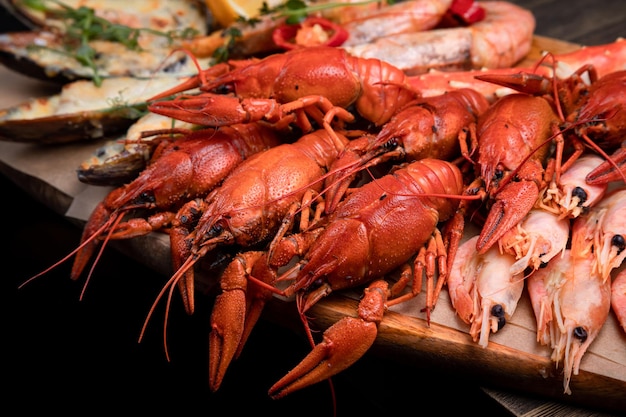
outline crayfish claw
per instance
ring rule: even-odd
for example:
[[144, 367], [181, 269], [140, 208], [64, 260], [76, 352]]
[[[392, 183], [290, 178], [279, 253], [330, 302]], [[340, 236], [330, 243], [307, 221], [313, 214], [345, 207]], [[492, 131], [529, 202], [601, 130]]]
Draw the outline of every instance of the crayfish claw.
[[359, 303], [358, 312], [359, 317], [345, 317], [327, 329], [324, 333], [322, 342], [316, 345], [310, 353], [292, 370], [270, 388], [269, 394], [273, 399], [278, 399], [296, 391], [327, 379], [348, 368], [364, 355], [374, 342], [377, 336], [378, 325], [381, 321], [386, 310], [385, 304], [389, 295], [388, 283], [382, 279], [374, 282], [364, 291], [364, 295]]
[[552, 85], [551, 80], [543, 75], [525, 72], [519, 72], [515, 74], [502, 74], [494, 72], [475, 76], [476, 79], [509, 88], [521, 92], [532, 94], [548, 93]]
[[377, 335], [377, 324], [373, 322], [367, 322], [359, 318], [347, 317], [336, 323], [324, 332], [323, 341], [319, 344], [292, 370], [270, 388], [269, 395], [274, 399], [278, 399], [296, 391], [327, 379], [346, 369], [363, 356], [373, 343]]
[[246, 309], [245, 293], [242, 291], [228, 291], [219, 295], [216, 299], [211, 317], [211, 331], [209, 337], [209, 383], [210, 389], [214, 392], [218, 390], [228, 367], [238, 350], [239, 346], [244, 330], [245, 313]]
[[476, 247], [480, 255], [484, 254], [509, 230], [520, 222], [530, 211], [534, 205], [539, 195], [539, 191], [537, 185], [531, 181], [521, 181], [507, 184], [497, 196], [495, 202], [490, 209], [487, 218], [479, 236]]

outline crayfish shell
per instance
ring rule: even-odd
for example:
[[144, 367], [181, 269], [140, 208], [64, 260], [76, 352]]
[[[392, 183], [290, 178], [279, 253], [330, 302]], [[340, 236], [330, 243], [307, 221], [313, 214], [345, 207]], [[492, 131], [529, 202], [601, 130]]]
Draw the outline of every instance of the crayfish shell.
[[[189, 55], [178, 49], [180, 45], [166, 34], [190, 32], [201, 35], [207, 33], [208, 19], [206, 10], [200, 3], [192, 1], [160, 0], [147, 1], [135, 0], [117, 1], [76, 0], [62, 2], [73, 9], [82, 8], [92, 8], [96, 17], [101, 17], [112, 23], [135, 29], [150, 29], [140, 31], [137, 40], [139, 48], [132, 49], [122, 43], [108, 40], [92, 40], [87, 43], [94, 51], [94, 66], [84, 65], [74, 54], [81, 46], [68, 34], [67, 21], [53, 18], [51, 12], [43, 13], [32, 9], [22, 2], [13, 1], [11, 11], [23, 21], [32, 22], [33, 30], [0, 34], [0, 61], [8, 68], [28, 76], [52, 82], [65, 83], [81, 79], [93, 79], [96, 75], [102, 78], [127, 76], [141, 78], [148, 77], [193, 75], [198, 69]], [[55, 2], [43, 2], [48, 7], [55, 8]]]
[[158, 93], [174, 86], [181, 81], [176, 78], [136, 79], [128, 77], [105, 79], [100, 87], [96, 87], [91, 81], [83, 80], [73, 82], [65, 85], [59, 94], [30, 100], [11, 108], [0, 110], [0, 140], [16, 142], [47, 144], [56, 144], [97, 139], [121, 133], [147, 112], [146, 100]]

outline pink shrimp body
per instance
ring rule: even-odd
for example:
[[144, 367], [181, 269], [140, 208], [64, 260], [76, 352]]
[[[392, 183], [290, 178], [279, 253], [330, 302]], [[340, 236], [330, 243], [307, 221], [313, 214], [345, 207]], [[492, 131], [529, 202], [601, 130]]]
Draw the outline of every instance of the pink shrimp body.
[[553, 183], [544, 191], [542, 199], [541, 206], [549, 210], [559, 213], [561, 218], [576, 218], [598, 202], [603, 198], [608, 188], [608, 184], [592, 185], [587, 183], [585, 179], [588, 173], [601, 164], [604, 160], [601, 156], [589, 153], [578, 158], [567, 171], [560, 176], [559, 184]]
[[511, 267], [510, 273], [514, 275], [521, 273], [528, 267], [535, 270], [544, 265], [564, 250], [569, 240], [570, 228], [569, 220], [560, 218], [554, 213], [539, 209], [532, 209], [521, 223], [507, 232], [499, 241], [501, 250], [515, 255], [516, 261]]
[[611, 286], [611, 307], [617, 318], [623, 330], [626, 332], [626, 269], [623, 269], [614, 279]]
[[483, 347], [487, 346], [490, 333], [494, 333], [504, 326], [513, 314], [523, 291], [524, 282], [522, 273], [513, 275], [509, 272], [515, 261], [514, 257], [508, 253], [501, 254], [496, 247], [490, 248], [486, 253], [479, 255], [476, 250], [477, 235], [459, 246], [452, 268], [448, 277], [448, 288], [452, 304], [460, 318], [470, 325], [470, 336]]
[[466, 27], [445, 28], [419, 32], [405, 33], [379, 38], [373, 42], [347, 46], [344, 48], [352, 55], [363, 58], [376, 58], [394, 65], [410, 75], [420, 74], [432, 69], [455, 70], [464, 70], [486, 68], [509, 68], [525, 57], [531, 49], [532, 37], [535, 27], [535, 19], [531, 12], [510, 2], [500, 1], [486, 1], [477, 3], [485, 9], [486, 18]]
[[610, 299], [611, 293], [610, 280], [603, 280], [600, 274], [594, 271], [592, 254], [582, 257], [573, 257], [570, 250], [565, 250], [563, 257], [554, 258], [545, 268], [536, 271], [529, 277], [527, 286], [537, 323], [537, 339], [541, 344], [548, 345], [553, 349], [551, 357], [558, 367], [561, 362], [564, 374], [564, 393], [571, 394], [569, 386], [572, 375], [577, 375], [582, 357], [596, 337], [607, 319], [610, 308]]
[[576, 256], [586, 257], [589, 252], [594, 254], [594, 270], [600, 274], [603, 280], [608, 281], [612, 270], [620, 266], [626, 256], [625, 246], [626, 228], [626, 188], [611, 190], [582, 220], [574, 222], [572, 234], [572, 250]]

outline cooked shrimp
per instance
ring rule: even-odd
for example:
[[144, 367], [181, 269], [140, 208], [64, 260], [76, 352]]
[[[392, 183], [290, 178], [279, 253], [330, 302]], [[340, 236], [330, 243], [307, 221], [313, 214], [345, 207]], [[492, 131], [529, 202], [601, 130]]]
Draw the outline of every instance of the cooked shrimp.
[[470, 336], [483, 347], [487, 346], [490, 333], [494, 333], [503, 327], [513, 314], [523, 291], [524, 283], [522, 274], [510, 275], [510, 269], [516, 258], [507, 253], [501, 254], [495, 246], [481, 256], [476, 251], [477, 236], [464, 242], [458, 249], [448, 279], [448, 288], [452, 304], [460, 318], [470, 325]]
[[609, 281], [611, 271], [621, 265], [626, 255], [626, 197], [626, 188], [613, 189], [597, 204], [591, 208], [587, 215], [574, 222], [572, 232], [571, 246], [574, 257], [586, 257], [588, 253], [592, 253], [594, 257], [593, 268], [595, 273], [599, 273], [604, 281]]
[[562, 363], [564, 375], [564, 393], [571, 394], [569, 386], [572, 375], [577, 375], [582, 357], [596, 337], [607, 319], [610, 308], [611, 287], [610, 280], [605, 280], [593, 269], [593, 256], [590, 252], [586, 257], [573, 257], [570, 250], [566, 250], [563, 257], [554, 258], [545, 268], [536, 271], [528, 277], [527, 286], [537, 323], [537, 339], [541, 344], [550, 345], [553, 351], [551, 357], [557, 367]]
[[[438, 24], [452, 3], [452, 0], [414, 0], [388, 5], [386, 1], [376, 2], [366, 2], [351, 0], [311, 1], [311, 6], [320, 6], [317, 14], [343, 27], [349, 34], [349, 39], [343, 44], [350, 45], [368, 43], [381, 37], [405, 33], [429, 30]], [[219, 48], [232, 41], [230, 56], [243, 57], [280, 50], [272, 39], [273, 31], [286, 23], [286, 18], [278, 13], [259, 15], [252, 24], [248, 22], [235, 22], [227, 28], [215, 31], [207, 36], [200, 36], [184, 43], [184, 46], [198, 57], [210, 57]], [[333, 7], [324, 8], [324, 3], [333, 3]], [[228, 33], [238, 34], [229, 40]]]
[[559, 217], [554, 213], [540, 209], [532, 209], [521, 223], [509, 230], [499, 241], [500, 250], [515, 255], [516, 262], [511, 266], [510, 273], [514, 275], [521, 273], [528, 267], [536, 270], [544, 265], [557, 255], [565, 250], [569, 238], [570, 228], [569, 220]]
[[585, 179], [588, 173], [601, 164], [604, 160], [600, 155], [588, 153], [582, 156], [575, 161], [567, 171], [560, 176], [559, 184], [553, 182], [544, 191], [540, 206], [545, 209], [558, 213], [561, 218], [575, 218], [586, 211], [593, 206], [603, 198], [608, 188], [608, 184], [598, 185], [591, 185], [587, 183]]
[[344, 48], [353, 55], [364, 58], [376, 58], [391, 63], [411, 75], [420, 74], [432, 69], [455, 70], [464, 70], [486, 68], [505, 68], [513, 66], [528, 54], [531, 48], [536, 19], [531, 12], [514, 4], [503, 1], [478, 2], [486, 11], [486, 18], [466, 27], [438, 29], [420, 32], [408, 33], [382, 38], [366, 44], [348, 46]]
[[[359, 16], [338, 16], [336, 22], [349, 32], [349, 39], [341, 46], [348, 47], [371, 43], [378, 39], [408, 33], [420, 32], [432, 29], [438, 24], [452, 3], [452, 0], [411, 0], [397, 3], [363, 13]], [[346, 7], [342, 9], [350, 9], [353, 7]]]
[[611, 307], [617, 318], [623, 330], [626, 332], [626, 269], [623, 269], [614, 279], [611, 285]]

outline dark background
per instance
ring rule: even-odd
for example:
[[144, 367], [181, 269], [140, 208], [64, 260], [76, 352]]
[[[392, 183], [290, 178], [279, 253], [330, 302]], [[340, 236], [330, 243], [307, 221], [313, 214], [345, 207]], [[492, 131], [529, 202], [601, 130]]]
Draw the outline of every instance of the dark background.
[[[89, 414], [95, 411], [124, 412], [179, 411], [185, 413], [195, 410], [207, 415], [241, 414], [249, 410], [270, 415], [328, 416], [332, 414], [332, 399], [328, 384], [322, 383], [277, 401], [269, 399], [266, 390], [309, 351], [308, 343], [297, 334], [263, 319], [255, 329], [241, 357], [232, 364], [219, 391], [211, 394], [207, 383], [207, 340], [212, 299], [198, 294], [196, 314], [187, 316], [175, 298], [168, 325], [168, 345], [171, 361], [166, 361], [162, 338], [163, 309], [158, 310], [149, 326], [144, 340], [138, 344], [138, 337], [147, 312], [166, 279], [112, 249], [106, 251], [91, 280], [82, 301], [78, 299], [85, 283], [69, 281], [69, 262], [19, 290], [18, 285], [63, 257], [78, 244], [80, 230], [24, 192], [4, 176], [0, 176], [2, 232], [1, 296], [3, 335], [2, 377], [4, 405], [21, 412], [36, 411]], [[435, 409], [437, 413], [479, 412], [489, 415], [511, 415], [486, 395], [472, 379], [435, 369], [425, 363], [423, 368], [407, 368], [378, 353], [369, 353], [354, 366], [333, 378], [339, 415], [393, 415], [401, 412], [420, 413]], [[590, 45], [606, 43], [626, 34], [626, 2], [619, 0], [557, 2], [553, 0], [513, 1], [534, 11], [537, 18], [537, 34]], [[4, 33], [22, 28], [1, 8], [0, 27]]]

